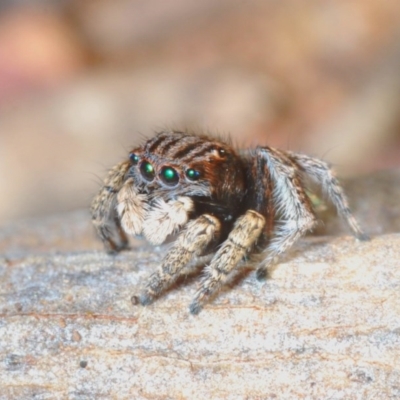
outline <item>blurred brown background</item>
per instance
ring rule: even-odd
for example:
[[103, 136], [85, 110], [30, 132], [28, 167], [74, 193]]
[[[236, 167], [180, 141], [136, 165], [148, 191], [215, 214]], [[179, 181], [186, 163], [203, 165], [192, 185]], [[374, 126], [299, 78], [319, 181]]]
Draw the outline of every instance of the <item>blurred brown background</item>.
[[320, 2], [309, 0], [167, 0], [46, 0], [2, 1], [0, 8], [0, 223], [24, 217], [51, 213], [87, 206], [107, 168], [125, 156], [128, 149], [143, 138], [164, 127], [188, 128], [219, 133], [230, 133], [241, 146], [265, 144], [308, 153], [332, 161], [341, 175], [354, 175], [400, 165], [400, 2], [391, 0], [336, 0]]

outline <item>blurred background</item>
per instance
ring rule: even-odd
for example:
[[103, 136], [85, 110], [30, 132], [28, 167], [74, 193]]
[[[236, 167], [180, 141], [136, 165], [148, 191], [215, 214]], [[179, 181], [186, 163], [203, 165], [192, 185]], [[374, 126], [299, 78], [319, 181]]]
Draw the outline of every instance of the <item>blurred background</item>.
[[237, 144], [245, 147], [263, 144], [304, 152], [333, 162], [340, 175], [357, 175], [400, 166], [400, 2], [391, 0], [336, 0], [317, 2], [309, 0], [48, 0], [0, 0], [0, 223], [88, 206], [108, 168], [125, 156], [130, 148], [162, 128], [194, 129], [202, 132], [229, 133]]

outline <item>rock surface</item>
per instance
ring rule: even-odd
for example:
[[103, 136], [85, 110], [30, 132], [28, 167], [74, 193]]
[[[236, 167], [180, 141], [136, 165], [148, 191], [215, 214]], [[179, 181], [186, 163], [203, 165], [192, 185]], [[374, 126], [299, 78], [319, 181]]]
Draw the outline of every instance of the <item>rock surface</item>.
[[[196, 289], [198, 274], [188, 276], [148, 308], [132, 304], [130, 298], [159, 263], [166, 250], [162, 247], [152, 247], [137, 240], [132, 243], [132, 250], [113, 257], [105, 254], [94, 238], [87, 212], [80, 211], [61, 216], [23, 222], [0, 229], [0, 399], [34, 398], [39, 399], [65, 398], [72, 399], [131, 398], [140, 399], [291, 399], [300, 398], [323, 399], [400, 399], [400, 260], [400, 233], [394, 233], [396, 226], [380, 225], [380, 235], [367, 242], [358, 242], [350, 236], [311, 236], [304, 239], [272, 270], [268, 280], [260, 284], [249, 269], [245, 269], [197, 316], [189, 315], [188, 306]], [[388, 206], [394, 221], [399, 214], [399, 202], [383, 196], [384, 204], [372, 203], [375, 208]], [[376, 226], [378, 213], [369, 213], [363, 221], [365, 227]], [[369, 208], [364, 204], [366, 195], [358, 193], [362, 198], [361, 206], [355, 208], [359, 215]], [[371, 190], [370, 185], [360, 183], [357, 190]]]

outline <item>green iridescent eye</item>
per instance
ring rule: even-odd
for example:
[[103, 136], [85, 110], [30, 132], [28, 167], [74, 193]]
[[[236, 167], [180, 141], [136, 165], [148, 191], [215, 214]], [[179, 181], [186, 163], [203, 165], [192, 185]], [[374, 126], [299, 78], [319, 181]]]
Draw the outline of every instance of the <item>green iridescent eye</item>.
[[179, 181], [179, 176], [178, 172], [174, 169], [170, 167], [164, 167], [161, 169], [160, 176], [162, 181], [168, 185], [176, 185]]
[[140, 170], [142, 175], [146, 180], [151, 181], [153, 180], [155, 175], [154, 168], [149, 162], [145, 161], [141, 163]]
[[137, 165], [139, 161], [139, 156], [133, 153], [132, 152], [129, 157], [133, 165]]
[[196, 170], [192, 169], [188, 169], [187, 168], [186, 173], [187, 178], [193, 181], [198, 180], [200, 176], [200, 172]]

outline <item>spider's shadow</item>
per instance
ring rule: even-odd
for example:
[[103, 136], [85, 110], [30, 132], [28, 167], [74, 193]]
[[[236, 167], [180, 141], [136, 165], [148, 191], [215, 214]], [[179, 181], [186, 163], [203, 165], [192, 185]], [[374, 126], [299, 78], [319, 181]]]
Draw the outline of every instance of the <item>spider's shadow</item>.
[[[266, 275], [261, 280], [256, 280], [256, 270], [260, 263], [263, 257], [263, 253], [254, 254], [248, 258], [244, 258], [238, 267], [233, 270], [229, 275], [227, 281], [223, 284], [221, 288], [211, 295], [207, 302], [211, 302], [222, 293], [226, 292], [230, 292], [232, 288], [242, 285], [244, 280], [249, 278], [250, 274], [254, 274], [254, 280], [260, 284], [264, 283], [271, 279], [274, 272], [282, 263], [290, 262], [310, 247], [320, 246], [325, 244], [329, 241], [329, 237], [315, 237], [310, 240], [302, 241], [298, 244], [287, 254], [281, 256], [278, 262], [274, 263], [267, 268]], [[193, 286], [197, 290], [202, 277], [204, 277], [207, 266], [212, 257], [210, 255], [202, 258], [185, 267], [181, 275], [167, 288], [157, 297], [159, 299], [171, 292], [177, 290], [182, 286]]]
[[[199, 284], [200, 278], [206, 275], [204, 273], [207, 263], [203, 262], [186, 269], [185, 272], [177, 278], [177, 280], [162, 293], [160, 297], [176, 290], [182, 286], [192, 286], [196, 287], [196, 283]], [[250, 274], [255, 273], [255, 268], [251, 266], [253, 264], [246, 264], [233, 271], [229, 276], [227, 281], [223, 285], [220, 290], [216, 291], [212, 296], [211, 294], [209, 301], [212, 302], [215, 297], [218, 297], [222, 293], [231, 291], [231, 289], [237, 286], [241, 285], [244, 280], [247, 279]], [[268, 275], [266, 279], [270, 278], [268, 273]]]

